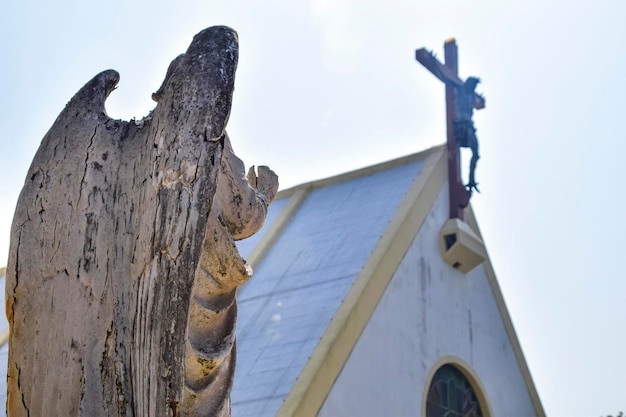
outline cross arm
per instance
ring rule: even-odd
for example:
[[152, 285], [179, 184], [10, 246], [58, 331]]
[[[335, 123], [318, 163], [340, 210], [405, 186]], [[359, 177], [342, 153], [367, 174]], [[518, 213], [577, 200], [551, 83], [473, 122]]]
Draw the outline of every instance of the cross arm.
[[[445, 83], [453, 84], [456, 87], [460, 88], [464, 85], [463, 81], [446, 66], [440, 63], [432, 53], [424, 48], [416, 49], [415, 55], [417, 60], [439, 79]], [[485, 99], [481, 94], [475, 93], [475, 103], [474, 107], [477, 109], [481, 109], [485, 107]]]

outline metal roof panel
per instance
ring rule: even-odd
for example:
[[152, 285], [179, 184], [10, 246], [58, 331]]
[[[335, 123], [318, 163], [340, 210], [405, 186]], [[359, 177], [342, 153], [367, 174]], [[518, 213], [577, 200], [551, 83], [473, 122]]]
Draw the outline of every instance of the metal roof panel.
[[[238, 293], [239, 313], [237, 329], [238, 359], [232, 398], [233, 417], [246, 416], [251, 404], [255, 404], [254, 416], [274, 416], [321, 338], [366, 261], [382, 235], [410, 186], [423, 167], [423, 159], [384, 170], [313, 189], [255, 269], [254, 276]], [[278, 207], [271, 205], [265, 227], [270, 228], [275, 215], [272, 210], [280, 211], [284, 205], [280, 203]]]

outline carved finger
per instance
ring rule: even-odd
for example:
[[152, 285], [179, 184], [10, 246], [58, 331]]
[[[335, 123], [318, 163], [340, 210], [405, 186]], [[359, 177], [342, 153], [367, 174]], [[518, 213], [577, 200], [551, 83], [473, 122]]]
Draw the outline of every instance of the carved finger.
[[247, 174], [247, 179], [251, 187], [255, 188], [256, 190], [257, 186], [257, 178], [254, 165], [250, 167]]
[[257, 190], [262, 194], [268, 199], [268, 204], [273, 201], [276, 195], [279, 186], [278, 177], [268, 166], [259, 166], [258, 169]]

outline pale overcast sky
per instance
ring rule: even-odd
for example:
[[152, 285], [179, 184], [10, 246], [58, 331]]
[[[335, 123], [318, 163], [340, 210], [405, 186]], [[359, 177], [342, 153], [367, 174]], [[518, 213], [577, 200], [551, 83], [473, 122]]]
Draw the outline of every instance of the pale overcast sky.
[[626, 275], [622, 261], [626, 254], [625, 194], [622, 189], [626, 144], [623, 119], [618, 110], [626, 96], [626, 3], [622, 0], [577, 1], [539, 0], [348, 1], [344, 0], [197, 1], [21, 1], [6, 2], [0, 15], [0, 143], [0, 267], [6, 264], [11, 220], [19, 192], [39, 142], [71, 96], [95, 74], [110, 67], [121, 72], [121, 82], [106, 104], [110, 116], [121, 119], [140, 118], [154, 108], [150, 96], [160, 85], [169, 62], [187, 48], [194, 34], [211, 25], [226, 24], [239, 31], [240, 56], [233, 107], [228, 129], [236, 152], [249, 164], [269, 164], [279, 175], [283, 188], [413, 153], [445, 142], [444, 86], [414, 59], [414, 50], [425, 45], [443, 57], [443, 40], [452, 36], [458, 39], [461, 76], [478, 75], [483, 81], [477, 89], [485, 94], [488, 106], [474, 116], [483, 155], [476, 172], [482, 194], [474, 196], [473, 204], [526, 358], [548, 416], [600, 416], [626, 409], [626, 315], [623, 298], [626, 293]]

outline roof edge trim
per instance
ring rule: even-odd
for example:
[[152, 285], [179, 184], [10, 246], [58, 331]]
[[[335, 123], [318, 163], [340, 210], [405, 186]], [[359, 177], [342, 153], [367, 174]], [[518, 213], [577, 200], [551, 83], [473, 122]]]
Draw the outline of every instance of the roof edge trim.
[[7, 328], [6, 330], [1, 333], [0, 334], [0, 348], [2, 348], [8, 343], [10, 332], [10, 328]]
[[[404, 199], [397, 208], [389, 224], [356, 280], [278, 412], [278, 417], [305, 416], [316, 416], [375, 309], [393, 275], [428, 214], [431, 210], [447, 178], [447, 162], [445, 146], [441, 146], [403, 159], [406, 163], [426, 158], [424, 165], [414, 180]], [[380, 170], [390, 168], [389, 162], [372, 167]], [[334, 181], [339, 182], [339, 176], [321, 182], [322, 186]], [[349, 178], [361, 176], [363, 169], [349, 174]]]
[[[487, 259], [483, 262], [484, 269], [501, 317], [510, 343], [512, 348], [519, 368], [535, 412], [538, 417], [545, 417], [546, 415], [534, 383], [528, 366], [510, 316], [493, 267], [487, 252]], [[465, 210], [466, 221], [478, 236], [484, 241], [479, 229], [476, 217], [470, 204]]]
[[357, 178], [378, 173], [384, 171], [409, 164], [417, 161], [426, 159], [430, 156], [446, 149], [446, 145], [439, 145], [417, 153], [369, 166], [363, 168], [322, 179], [316, 180], [295, 186], [284, 190], [280, 190], [277, 194], [276, 199], [286, 197], [296, 192], [301, 189], [305, 189], [312, 190], [347, 181]]

